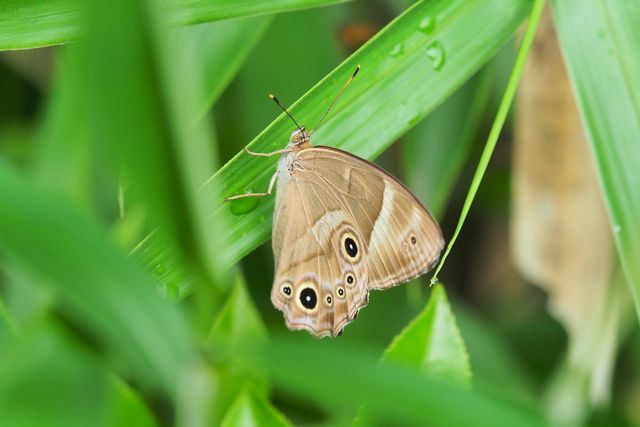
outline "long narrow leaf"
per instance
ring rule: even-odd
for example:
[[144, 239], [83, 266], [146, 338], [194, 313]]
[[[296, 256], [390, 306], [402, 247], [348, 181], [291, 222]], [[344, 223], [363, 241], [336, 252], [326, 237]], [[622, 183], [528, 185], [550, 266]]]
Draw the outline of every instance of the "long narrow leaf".
[[0, 248], [4, 255], [45, 279], [44, 283], [57, 293], [65, 304], [73, 310], [73, 315], [133, 369], [131, 373], [143, 381], [163, 386], [170, 393], [174, 391], [180, 374], [192, 351], [189, 340], [190, 335], [185, 322], [176, 309], [161, 299], [155, 291], [155, 283], [135, 268], [129, 260], [107, 241], [105, 235], [96, 224], [62, 202], [22, 180], [3, 163], [0, 167], [0, 199], [11, 203], [0, 203]]
[[[23, 49], [34, 48], [71, 42], [82, 36], [81, 24], [82, 14], [81, 0], [5, 0], [0, 8], [0, 50]], [[262, 0], [258, 1], [244, 0], [240, 1], [232, 0], [173, 0], [169, 2], [159, 2], [167, 10], [167, 20], [174, 25], [190, 24], [241, 17], [277, 13], [315, 7], [344, 2], [350, 0]]]
[[587, 131], [605, 201], [607, 206], [615, 242], [624, 272], [635, 302], [636, 310], [640, 316], [640, 233], [640, 143], [640, 17], [640, 5], [638, 1], [615, 2], [592, 0], [553, 1], [557, 31], [584, 125]]

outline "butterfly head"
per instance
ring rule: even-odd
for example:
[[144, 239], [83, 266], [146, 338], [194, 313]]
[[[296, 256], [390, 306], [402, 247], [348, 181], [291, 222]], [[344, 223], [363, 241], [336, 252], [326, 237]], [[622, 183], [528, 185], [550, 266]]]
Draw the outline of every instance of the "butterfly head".
[[300, 146], [304, 144], [310, 143], [310, 133], [305, 130], [305, 126], [295, 130], [291, 133], [290, 140], [290, 146]]

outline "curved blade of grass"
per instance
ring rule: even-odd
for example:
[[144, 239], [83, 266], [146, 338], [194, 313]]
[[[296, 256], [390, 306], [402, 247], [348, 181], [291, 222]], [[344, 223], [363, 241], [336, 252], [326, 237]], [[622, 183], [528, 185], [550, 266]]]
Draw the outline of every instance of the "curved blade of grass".
[[255, 45], [264, 33], [271, 19], [266, 16], [251, 18], [229, 20], [179, 28], [173, 32], [174, 42], [179, 48], [178, 52], [181, 56], [179, 62], [184, 73], [180, 78], [184, 81], [198, 81], [200, 90], [195, 93], [194, 107], [196, 112], [195, 120], [201, 118], [211, 106], [231, 80]]
[[133, 263], [108, 242], [105, 235], [96, 224], [62, 202], [20, 179], [6, 164], [0, 163], [0, 200], [11, 200], [11, 203], [0, 203], [0, 248], [7, 257], [45, 280], [44, 284], [51, 288], [71, 310], [74, 317], [132, 368], [130, 373], [145, 383], [163, 386], [167, 392], [174, 393], [181, 370], [191, 357], [192, 352], [187, 325], [177, 310], [161, 299], [155, 290], [155, 283], [134, 267]]
[[[314, 143], [339, 147], [370, 160], [375, 157], [438, 105], [463, 83], [511, 37], [530, 9], [530, 2], [523, 0], [438, 0], [417, 3], [395, 20], [294, 104], [289, 111], [303, 124], [314, 125], [357, 65], [362, 64], [361, 72], [345, 93], [327, 121], [314, 137]], [[232, 243], [224, 255], [226, 262], [233, 263], [269, 237], [274, 198], [264, 198], [259, 200], [247, 199], [225, 204], [222, 211], [229, 217], [225, 238]], [[216, 173], [203, 187], [204, 192], [219, 190], [226, 196], [251, 191], [264, 191], [275, 168], [276, 158], [254, 158], [241, 152]], [[283, 115], [277, 119], [250, 143], [251, 150], [267, 152], [284, 148], [294, 125]]]
[[640, 9], [637, 1], [623, 2], [612, 2], [593, 0], [571, 1], [553, 1], [553, 11], [562, 52], [566, 62], [584, 125], [587, 132], [608, 211], [614, 238], [625, 276], [633, 296], [637, 313], [640, 317], [640, 177], [640, 79]]
[[445, 251], [435, 271], [431, 280], [431, 285], [435, 284], [438, 280], [437, 276], [444, 264], [463, 226], [490, 160], [517, 89], [527, 56], [532, 44], [540, 17], [544, 8], [545, 0], [535, 0], [531, 12], [528, 25], [518, 52], [512, 73], [510, 77], [484, 149], [462, 208], [460, 216], [453, 235], [449, 242]]
[[[67, 43], [78, 39], [83, 33], [81, 29], [82, 13], [82, 0], [4, 0], [0, 9], [0, 50], [27, 49]], [[166, 9], [168, 22], [176, 25], [189, 24], [249, 16], [277, 13], [345, 2], [350, 0], [262, 0], [258, 1], [244, 0], [240, 1], [232, 0], [174, 0], [170, 2], [157, 2]]]
[[[126, 0], [108, 2], [91, 2], [88, 9], [88, 36], [85, 56], [93, 83], [88, 89], [92, 100], [91, 119], [94, 140], [117, 162], [121, 161], [125, 176], [130, 179], [131, 199], [147, 210], [151, 227], [157, 227], [153, 237], [159, 239], [170, 258], [161, 264], [184, 266], [192, 284], [202, 290], [196, 298], [198, 323], [205, 333], [208, 329], [224, 282], [218, 262], [220, 220], [203, 227], [203, 218], [222, 202], [218, 196], [210, 199], [197, 197], [199, 187], [205, 174], [214, 169], [216, 159], [210, 142], [214, 139], [203, 121], [194, 124], [199, 100], [195, 96], [207, 82], [207, 89], [219, 91], [225, 82], [212, 86], [212, 81], [216, 76], [205, 78], [207, 68], [201, 62], [189, 81], [184, 79], [184, 64], [177, 62], [180, 37], [167, 40], [157, 26], [156, 10]], [[86, 48], [80, 42], [77, 49]], [[238, 65], [231, 61], [230, 67]]]
[[[192, 94], [193, 114], [187, 114], [184, 119], [193, 129], [203, 124], [198, 122], [208, 109], [218, 98], [270, 22], [270, 17], [257, 17], [217, 22], [176, 29], [171, 40], [176, 46], [175, 51], [183, 58], [177, 61], [180, 65], [178, 81], [188, 82], [197, 88]], [[156, 233], [151, 233], [135, 247], [133, 252], [154, 271], [158, 280], [162, 282], [168, 297], [174, 300], [182, 298], [193, 289], [194, 279], [182, 260], [164, 243]], [[190, 153], [187, 169], [198, 186], [211, 174], [215, 153], [211, 153], [211, 147], [219, 146], [214, 130], [207, 136], [189, 136], [182, 144]], [[218, 228], [206, 227], [200, 231], [202, 241], [215, 242]], [[215, 269], [218, 250], [214, 246], [209, 248], [207, 259], [211, 261], [209, 264]], [[219, 203], [220, 198], [204, 197], [202, 199]], [[207, 158], [207, 153], [211, 154], [209, 161], [202, 161]]]
[[171, 0], [167, 2], [167, 6], [170, 11], [169, 22], [176, 24], [192, 24], [217, 20], [293, 11], [347, 2], [352, 0], [233, 0]]

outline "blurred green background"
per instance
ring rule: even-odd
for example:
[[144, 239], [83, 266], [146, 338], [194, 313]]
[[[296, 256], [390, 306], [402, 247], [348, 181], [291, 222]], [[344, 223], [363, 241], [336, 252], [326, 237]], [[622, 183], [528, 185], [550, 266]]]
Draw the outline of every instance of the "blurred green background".
[[[640, 1], [554, 1], [528, 0], [386, 0], [364, 1], [308, 0], [196, 0], [144, 1], [4, 0], [0, 6], [0, 422], [6, 426], [168, 425], [203, 426], [324, 425], [533, 426], [640, 426], [640, 336], [636, 325], [640, 296], [640, 82]], [[370, 302], [340, 338], [318, 340], [304, 332], [290, 332], [269, 300], [274, 268], [270, 240], [273, 198], [223, 203], [224, 196], [265, 189], [278, 159], [248, 157], [241, 149], [267, 152], [284, 147], [294, 126], [266, 96], [274, 92], [302, 125], [313, 126], [358, 63], [363, 68], [313, 140], [316, 144], [336, 146], [376, 162], [408, 185], [438, 219], [447, 242], [451, 239], [481, 156], [492, 156], [462, 231], [439, 275], [440, 284], [428, 287], [430, 275], [371, 296]], [[509, 80], [520, 87], [503, 129], [495, 116], [511, 102], [504, 94]], [[498, 140], [494, 153], [485, 144], [491, 132]], [[536, 34], [530, 49], [524, 31]]]

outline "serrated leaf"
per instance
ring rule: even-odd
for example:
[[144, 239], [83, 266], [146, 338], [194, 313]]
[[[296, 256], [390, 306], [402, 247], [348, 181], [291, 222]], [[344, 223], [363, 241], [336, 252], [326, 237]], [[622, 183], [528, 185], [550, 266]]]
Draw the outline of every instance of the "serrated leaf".
[[[438, 284], [432, 287], [432, 292], [427, 304], [420, 314], [395, 338], [386, 350], [382, 359], [383, 363], [394, 363], [406, 366], [417, 372], [467, 387], [471, 385], [471, 370], [468, 353], [445, 293], [443, 286]], [[353, 425], [364, 426], [373, 423], [370, 405], [364, 405], [360, 410]]]
[[227, 412], [221, 423], [221, 427], [259, 427], [263, 426], [286, 427], [291, 425], [281, 413], [275, 409], [262, 393], [248, 389], [241, 393]]
[[459, 329], [442, 285], [434, 285], [432, 289], [432, 293], [426, 306], [420, 314], [397, 336], [387, 349], [382, 360], [401, 363], [420, 371], [464, 385], [471, 385], [471, 368], [467, 351]]

